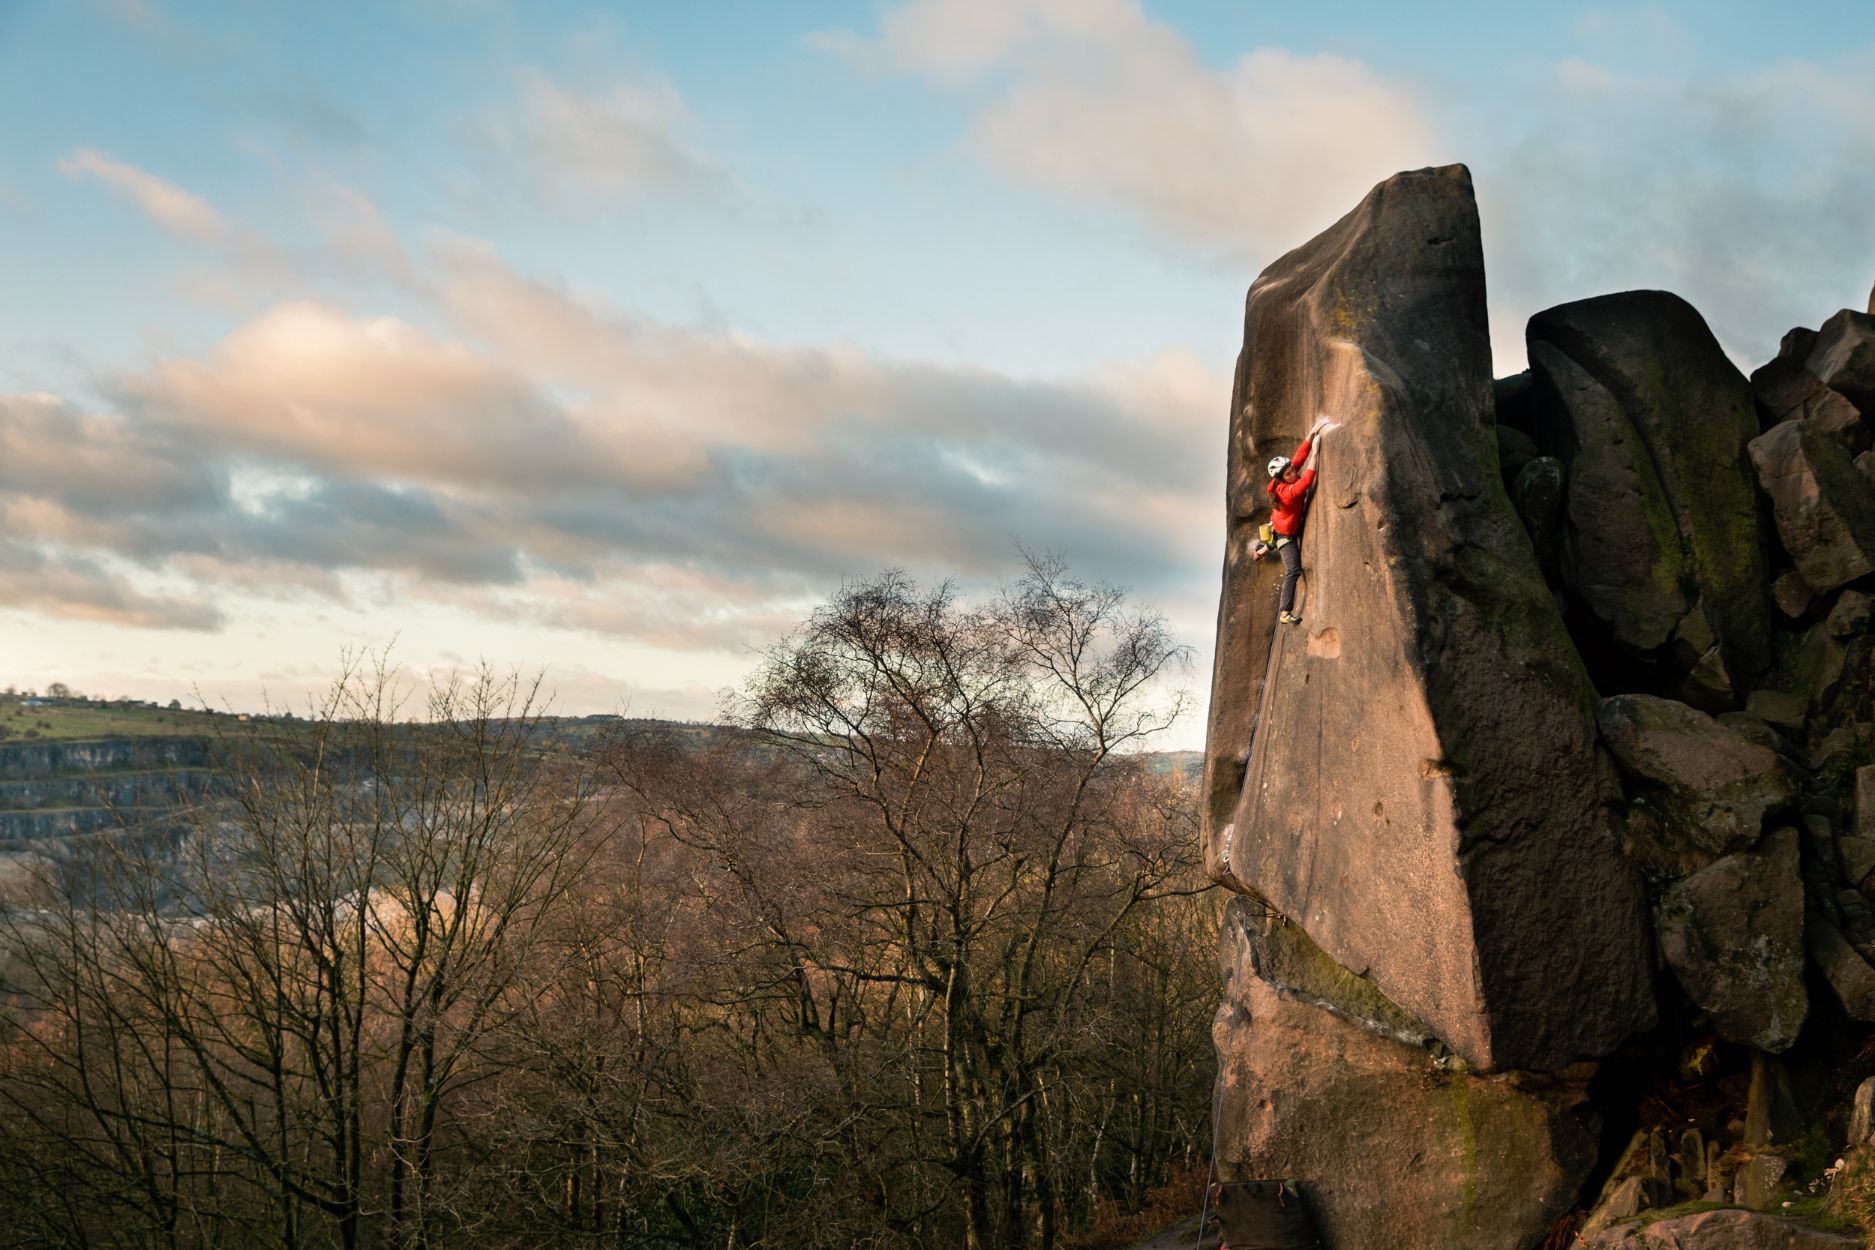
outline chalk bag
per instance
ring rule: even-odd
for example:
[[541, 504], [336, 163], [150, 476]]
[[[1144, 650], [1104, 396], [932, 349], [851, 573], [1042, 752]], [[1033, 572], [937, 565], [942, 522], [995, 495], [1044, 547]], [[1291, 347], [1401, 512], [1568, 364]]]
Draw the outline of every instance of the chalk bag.
[[1221, 1237], [1220, 1250], [1319, 1250], [1322, 1244], [1294, 1180], [1256, 1180], [1217, 1183], [1211, 1196]]

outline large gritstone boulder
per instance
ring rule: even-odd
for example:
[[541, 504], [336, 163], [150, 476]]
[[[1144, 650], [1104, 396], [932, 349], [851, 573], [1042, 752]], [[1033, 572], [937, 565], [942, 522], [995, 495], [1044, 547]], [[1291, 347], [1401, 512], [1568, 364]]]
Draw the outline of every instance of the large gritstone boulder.
[[1634, 672], [1659, 667], [1672, 680], [1696, 679], [1687, 696], [1720, 711], [1770, 660], [1769, 575], [1747, 445], [1760, 429], [1751, 387], [1725, 354], [1698, 312], [1675, 294], [1635, 290], [1567, 304], [1536, 314], [1527, 326], [1535, 425], [1541, 450], [1564, 461], [1568, 479], [1561, 570], [1572, 604], [1584, 614], [1603, 646], [1595, 649]]
[[1875, 487], [1856, 467], [1849, 454], [1835, 438], [1806, 419], [1782, 422], [1752, 441], [1748, 447], [1763, 489], [1772, 502], [1777, 532], [1808, 586], [1825, 593], [1875, 570]]
[[[1603, 737], [1645, 803], [1644, 813], [1662, 824], [1663, 841], [1689, 855], [1688, 867], [1697, 867], [1714, 856], [1747, 848], [1759, 840], [1765, 815], [1792, 802], [1797, 790], [1789, 769], [1775, 751], [1688, 705], [1650, 695], [1618, 695], [1602, 701], [1597, 716]], [[1652, 869], [1668, 874], [1675, 871], [1637, 846], [1637, 855]]]
[[1823, 324], [1807, 361], [1807, 368], [1825, 385], [1865, 412], [1875, 411], [1875, 316], [1844, 308]]
[[1657, 908], [1657, 926], [1664, 957], [1693, 1002], [1709, 1013], [1720, 1037], [1768, 1052], [1782, 1052], [1795, 1042], [1809, 1007], [1803, 976], [1805, 916], [1797, 831], [1786, 829], [1767, 836], [1759, 849], [1726, 856], [1666, 889]]
[[1220, 1179], [1293, 1178], [1301, 1183], [1327, 1246], [1401, 1250], [1506, 1250], [1535, 1246], [1569, 1209], [1596, 1159], [1596, 1124], [1586, 1105], [1588, 1064], [1553, 1077], [1483, 1076], [1454, 1070], [1424, 1049], [1385, 1036], [1276, 988], [1234, 957], [1240, 948], [1227, 923], [1224, 957], [1228, 993], [1213, 1030], [1219, 1058]]
[[[1228, 536], [1206, 759], [1205, 845], [1211, 872], [1290, 916], [1336, 963], [1365, 978], [1475, 1067], [1552, 1070], [1610, 1049], [1654, 1020], [1644, 896], [1612, 827], [1613, 774], [1595, 745], [1594, 695], [1499, 477], [1478, 217], [1468, 171], [1456, 166], [1394, 176], [1327, 232], [1268, 267], [1251, 288], [1233, 403], [1227, 492]], [[1320, 413], [1339, 423], [1322, 436], [1317, 488], [1303, 540], [1302, 626], [1277, 626], [1276, 570], [1250, 558], [1257, 523], [1268, 517], [1264, 461], [1291, 450]]]

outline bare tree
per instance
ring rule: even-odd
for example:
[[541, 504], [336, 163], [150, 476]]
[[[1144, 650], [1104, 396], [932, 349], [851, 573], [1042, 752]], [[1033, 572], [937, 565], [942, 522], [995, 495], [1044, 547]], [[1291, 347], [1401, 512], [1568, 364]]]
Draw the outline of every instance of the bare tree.
[[589, 787], [568, 757], [545, 742], [536, 690], [488, 671], [430, 688], [424, 717], [404, 720], [397, 678], [383, 668], [344, 675], [303, 732], [261, 728], [226, 742], [232, 801], [205, 808], [195, 833], [179, 851], [134, 838], [101, 846], [86, 872], [51, 882], [39, 908], [4, 918], [12, 964], [9, 1050], [21, 1065], [0, 1096], [129, 1199], [159, 1244], [209, 1244], [232, 1237], [287, 1246], [364, 1244], [366, 1221], [380, 1220], [400, 1244], [423, 1246], [454, 1217], [439, 1162], [445, 1107], [478, 1072], [481, 1048], [526, 1001], [521, 985], [540, 926], [596, 849]]
[[1189, 844], [1164, 830], [1114, 821], [1114, 800], [1139, 778], [1137, 760], [1118, 754], [1170, 724], [1180, 708], [1151, 702], [1155, 682], [1180, 655], [1158, 617], [1126, 613], [1121, 592], [1069, 579], [1059, 561], [1043, 559], [989, 609], [967, 610], [946, 586], [924, 594], [898, 573], [847, 588], [768, 658], [738, 710], [742, 719], [791, 752], [815, 778], [826, 834], [852, 849], [831, 889], [831, 906], [853, 920], [845, 946], [818, 950], [816, 966], [851, 983], [851, 998], [883, 983], [904, 998], [913, 1027], [919, 1096], [912, 1128], [917, 1150], [950, 1173], [962, 1190], [968, 1246], [1055, 1245], [1063, 1181], [1042, 1131], [1049, 1072], [1076, 1027], [1074, 1003], [1093, 966], [1137, 908], [1168, 890], [1188, 889]]

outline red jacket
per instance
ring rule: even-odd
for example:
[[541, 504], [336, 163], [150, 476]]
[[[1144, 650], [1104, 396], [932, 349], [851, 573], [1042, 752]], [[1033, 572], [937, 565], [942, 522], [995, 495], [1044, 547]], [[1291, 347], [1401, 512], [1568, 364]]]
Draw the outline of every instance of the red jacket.
[[[1276, 534], [1294, 537], [1300, 532], [1307, 503], [1307, 497], [1315, 477], [1315, 470], [1311, 467], [1301, 472], [1295, 482], [1284, 482], [1280, 475], [1269, 480], [1267, 489], [1274, 502], [1271, 520], [1272, 528]], [[1304, 438], [1291, 459], [1291, 464], [1300, 464], [1307, 458], [1311, 447], [1310, 439]]]

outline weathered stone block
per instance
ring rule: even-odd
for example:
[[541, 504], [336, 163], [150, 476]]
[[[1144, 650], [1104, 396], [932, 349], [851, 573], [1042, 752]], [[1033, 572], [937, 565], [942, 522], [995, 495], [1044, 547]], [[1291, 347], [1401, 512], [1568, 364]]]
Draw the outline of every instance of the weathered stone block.
[[1859, 408], [1842, 395], [1828, 387], [1799, 362], [1780, 357], [1757, 369], [1751, 376], [1753, 392], [1765, 428], [1786, 420], [1809, 420], [1853, 451], [1867, 450], [1870, 432]]
[[1852, 886], [1859, 886], [1875, 868], [1875, 838], [1849, 835], [1836, 839], [1836, 847], [1841, 863], [1844, 879]]
[[1787, 618], [1795, 620], [1802, 617], [1808, 612], [1815, 598], [1815, 592], [1796, 570], [1789, 570], [1775, 579], [1772, 588], [1773, 599], [1781, 613]]
[[1708, 1013], [1721, 1037], [1769, 1052], [1781, 1052], [1795, 1042], [1808, 1010], [1804, 980], [1804, 892], [1799, 870], [1799, 837], [1793, 828], [1767, 835], [1760, 849], [1729, 855], [1665, 889], [1655, 914], [1663, 955], [1691, 1000]]
[[1807, 583], [1820, 592], [1830, 591], [1875, 569], [1875, 489], [1836, 441], [1804, 420], [1783, 422], [1750, 442], [1750, 451], [1763, 490], [1771, 500], [1778, 536]]
[[1875, 408], [1875, 315], [1843, 309], [1823, 323], [1806, 362], [1807, 369], [1825, 385], [1865, 412]]
[[1801, 696], [1773, 690], [1752, 691], [1746, 701], [1746, 711], [1769, 725], [1792, 731], [1800, 731], [1803, 727], [1808, 709], [1808, 701]]
[[1369, 981], [1342, 968], [1316, 946], [1301, 928], [1254, 900], [1239, 896], [1227, 905], [1221, 932], [1224, 961], [1227, 967], [1244, 968], [1286, 995], [1324, 1009], [1406, 1044], [1423, 1047], [1434, 1040], [1428, 1028], [1391, 1002]]
[[[1643, 897], [1611, 827], [1612, 777], [1595, 748], [1592, 691], [1504, 490], [1491, 434], [1493, 404], [1476, 204], [1466, 170], [1453, 167], [1402, 174], [1380, 185], [1340, 223], [1270, 266], [1251, 288], [1232, 411], [1227, 488], [1228, 533], [1206, 761], [1205, 849], [1218, 879], [1270, 901], [1341, 965], [1363, 976], [1476, 1067], [1559, 1068], [1578, 1056], [1604, 1053], [1654, 1019]], [[1249, 559], [1249, 539], [1267, 510], [1265, 459], [1292, 448], [1319, 413], [1340, 423], [1322, 439], [1319, 482], [1303, 543], [1305, 625], [1277, 633], [1274, 572]]]
[[1649, 695], [1629, 694], [1604, 699], [1597, 715], [1603, 738], [1639, 790], [1656, 804], [1670, 828], [1695, 847], [1717, 854], [1740, 850], [1757, 843], [1766, 814], [1792, 802], [1797, 792], [1790, 771], [1779, 756], [1695, 708]]
[[1875, 765], [1864, 765], [1855, 770], [1855, 821], [1858, 835], [1865, 838], [1875, 838]]
[[1832, 923], [1813, 912], [1807, 917], [1805, 936], [1807, 953], [1823, 974], [1846, 1012], [1852, 1019], [1875, 1023], [1875, 971]]
[[1827, 619], [1827, 626], [1832, 637], [1847, 638], [1868, 632], [1871, 619], [1871, 603], [1868, 595], [1856, 590], [1843, 590]]

